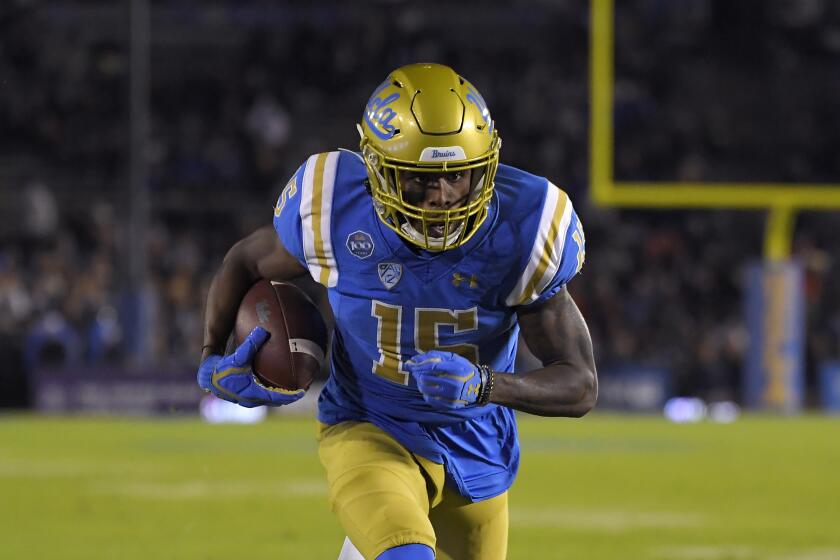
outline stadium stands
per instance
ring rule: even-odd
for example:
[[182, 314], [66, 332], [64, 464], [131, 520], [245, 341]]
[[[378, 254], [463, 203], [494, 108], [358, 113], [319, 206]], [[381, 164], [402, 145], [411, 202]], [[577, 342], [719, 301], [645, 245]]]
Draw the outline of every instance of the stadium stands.
[[[384, 72], [409, 60], [433, 60], [452, 64], [482, 88], [504, 139], [503, 160], [544, 174], [568, 190], [579, 209], [587, 232], [587, 265], [571, 287], [591, 328], [601, 370], [627, 363], [641, 363], [669, 370], [675, 393], [738, 399], [745, 338], [741, 304], [741, 275], [745, 264], [760, 257], [763, 215], [752, 212], [653, 212], [596, 210], [587, 202], [587, 11], [583, 2], [482, 5], [447, 5], [448, 19], [401, 3], [378, 3], [374, 14], [359, 13], [336, 3], [312, 7], [262, 2], [152, 3], [150, 182], [153, 221], [146, 238], [149, 255], [147, 316], [138, 324], [118, 320], [124, 303], [123, 210], [127, 182], [128, 72], [125, 14], [108, 2], [31, 3], [0, 18], [0, 337], [0, 361], [23, 365], [2, 370], [0, 405], [25, 402], [24, 372], [49, 364], [128, 363], [127, 341], [141, 328], [152, 335], [145, 350], [149, 364], [195, 367], [201, 339], [203, 301], [213, 268], [231, 241], [268, 220], [278, 189], [308, 153], [338, 146], [355, 147], [354, 126], [370, 87]], [[638, 180], [840, 181], [837, 60], [840, 55], [840, 7], [826, 1], [742, 3], [692, 0], [686, 10], [664, 1], [638, 0], [621, 4], [617, 29], [616, 176]], [[813, 389], [819, 364], [840, 358], [840, 303], [838, 218], [808, 213], [799, 220], [794, 253], [806, 266], [808, 314], [808, 383]]]

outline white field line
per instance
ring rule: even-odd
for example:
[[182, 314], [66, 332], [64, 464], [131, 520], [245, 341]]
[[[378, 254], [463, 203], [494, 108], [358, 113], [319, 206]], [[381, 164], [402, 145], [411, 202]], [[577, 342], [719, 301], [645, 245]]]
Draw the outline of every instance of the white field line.
[[602, 531], [603, 532], [617, 533], [636, 529], [653, 528], [684, 528], [699, 527], [707, 524], [707, 518], [703, 515], [686, 512], [635, 512], [608, 510], [583, 510], [552, 508], [511, 508], [510, 521], [512, 525], [535, 527], [554, 527]]
[[774, 553], [760, 547], [740, 545], [709, 545], [679, 546], [675, 545], [657, 548], [650, 557], [659, 560], [840, 560], [840, 548], [826, 549], [815, 549], [781, 553]]
[[814, 549], [782, 554], [775, 554], [770, 557], [770, 560], [840, 560], [840, 548], [833, 548], [829, 549]]
[[704, 545], [678, 546], [677, 545], [657, 548], [651, 557], [664, 560], [756, 560], [761, 557], [757, 548], [749, 546], [737, 545], [726, 545], [708, 546]]
[[161, 500], [230, 499], [243, 498], [305, 496], [317, 496], [326, 495], [327, 491], [326, 481], [320, 478], [305, 478], [276, 483], [252, 481], [228, 481], [222, 480], [212, 483], [204, 481], [148, 482], [127, 482], [99, 483], [89, 487], [92, 493], [122, 496], [136, 499]]
[[166, 472], [158, 466], [150, 464], [144, 465], [128, 461], [117, 463], [110, 461], [104, 464], [92, 461], [60, 459], [56, 458], [35, 460], [29, 459], [0, 459], [0, 478], [66, 478], [95, 475], [95, 476], [110, 475], [121, 476], [143, 474], [158, 474]]

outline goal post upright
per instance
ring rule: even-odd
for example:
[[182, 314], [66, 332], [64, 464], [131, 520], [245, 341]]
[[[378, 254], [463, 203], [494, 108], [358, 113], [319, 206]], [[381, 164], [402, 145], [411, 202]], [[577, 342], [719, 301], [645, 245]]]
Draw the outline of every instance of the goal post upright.
[[[590, 0], [590, 89], [589, 110], [590, 132], [590, 195], [595, 205], [611, 207], [667, 209], [696, 209], [767, 210], [762, 260], [759, 272], [750, 272], [745, 295], [747, 322], [751, 340], [745, 364], [745, 390], [747, 402], [757, 407], [793, 412], [801, 408], [804, 353], [804, 300], [800, 265], [790, 258], [796, 215], [799, 210], [840, 210], [840, 184], [656, 182], [620, 181], [615, 179], [614, 168], [615, 140], [613, 118], [615, 74], [614, 0]], [[783, 325], [772, 325], [772, 321], [781, 321]]]

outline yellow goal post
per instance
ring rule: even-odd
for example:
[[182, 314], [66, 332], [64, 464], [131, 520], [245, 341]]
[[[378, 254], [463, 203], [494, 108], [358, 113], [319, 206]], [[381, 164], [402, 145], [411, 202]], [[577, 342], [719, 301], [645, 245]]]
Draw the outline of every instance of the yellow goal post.
[[590, 0], [590, 192], [594, 203], [604, 206], [648, 208], [692, 208], [765, 209], [769, 211], [764, 244], [764, 257], [770, 261], [786, 260], [790, 255], [794, 220], [797, 210], [840, 210], [840, 184], [758, 183], [634, 182], [617, 181], [614, 176], [613, 162], [614, 148], [613, 113], [614, 69], [614, 0]]

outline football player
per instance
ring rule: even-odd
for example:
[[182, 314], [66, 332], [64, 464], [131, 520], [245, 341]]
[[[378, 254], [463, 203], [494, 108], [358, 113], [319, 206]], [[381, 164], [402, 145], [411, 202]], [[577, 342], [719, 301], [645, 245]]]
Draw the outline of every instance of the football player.
[[[249, 287], [260, 278], [290, 279], [307, 274], [326, 287], [335, 319], [329, 378], [318, 400], [319, 456], [326, 471], [332, 508], [349, 538], [342, 556], [355, 548], [367, 559], [502, 559], [507, 555], [508, 491], [516, 475], [520, 458], [514, 410], [545, 416], [581, 417], [593, 407], [598, 390], [589, 331], [566, 286], [584, 263], [584, 233], [568, 195], [545, 178], [499, 163], [500, 138], [485, 101], [474, 86], [447, 66], [417, 63], [395, 70], [373, 92], [361, 118], [359, 152], [342, 150], [312, 155], [289, 180], [275, 206], [273, 226], [260, 229], [232, 246], [213, 280], [207, 301], [204, 349], [197, 380], [203, 389], [246, 406], [287, 404], [300, 398], [304, 392], [266, 388], [255, 380], [249, 363], [268, 334], [257, 328], [232, 355], [222, 356], [239, 304]], [[519, 332], [544, 367], [528, 372], [513, 372]]]

